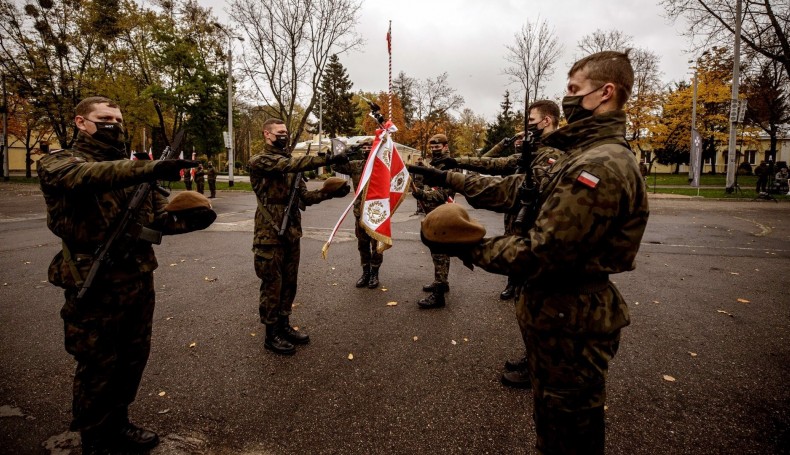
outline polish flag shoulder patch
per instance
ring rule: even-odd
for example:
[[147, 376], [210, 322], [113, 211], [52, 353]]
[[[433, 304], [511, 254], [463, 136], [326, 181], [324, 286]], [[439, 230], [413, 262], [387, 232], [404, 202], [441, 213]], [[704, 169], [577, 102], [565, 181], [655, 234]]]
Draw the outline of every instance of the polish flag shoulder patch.
[[595, 188], [600, 180], [599, 178], [590, 173], [586, 171], [582, 171], [577, 180], [579, 182], [590, 188]]
[[548, 163], [549, 165], [553, 165], [556, 161], [556, 159], [552, 158], [548, 158]]

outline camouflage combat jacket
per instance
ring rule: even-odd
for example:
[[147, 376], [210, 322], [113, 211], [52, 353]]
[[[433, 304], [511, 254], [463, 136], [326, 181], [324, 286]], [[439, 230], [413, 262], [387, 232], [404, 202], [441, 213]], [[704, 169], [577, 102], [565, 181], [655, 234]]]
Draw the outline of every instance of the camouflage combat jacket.
[[216, 181], [217, 179], [217, 173], [216, 169], [213, 166], [208, 168], [206, 172], [208, 182], [209, 181]]
[[297, 200], [292, 210], [288, 228], [283, 239], [278, 237], [293, 183], [298, 173], [316, 169], [327, 164], [327, 157], [311, 156], [292, 157], [289, 153], [266, 144], [262, 153], [256, 154], [249, 160], [250, 180], [258, 201], [255, 218], [255, 228], [253, 250], [257, 255], [262, 253], [261, 246], [270, 245], [277, 245], [284, 241], [295, 242], [302, 237], [301, 212], [306, 206], [318, 203], [332, 196], [318, 190], [308, 191], [303, 179], [297, 185]]
[[[355, 191], [357, 190], [366, 162], [365, 160], [352, 160], [345, 164], [333, 164], [332, 167], [335, 171], [343, 174], [350, 175]], [[363, 194], [355, 200], [353, 211], [355, 217], [359, 218], [361, 215], [361, 210], [362, 202], [364, 199]]]
[[[492, 175], [500, 175], [504, 176], [519, 173], [519, 162], [521, 158], [521, 153], [515, 153], [506, 157], [463, 157], [455, 158], [459, 168]], [[541, 182], [546, 176], [547, 171], [551, 166], [563, 153], [553, 147], [541, 146], [535, 153], [532, 163], [533, 173], [536, 182]]]
[[[552, 133], [544, 140], [545, 144], [564, 151], [563, 156], [552, 165], [540, 189], [540, 208], [535, 223], [526, 236], [503, 236], [484, 239], [472, 252], [474, 263], [491, 272], [522, 277], [528, 285], [533, 282], [547, 287], [632, 270], [649, 214], [646, 190], [635, 158], [625, 140], [625, 113], [618, 111], [595, 116], [573, 123]], [[493, 206], [513, 206], [518, 196], [513, 176], [504, 178], [475, 176], [467, 177], [453, 172], [447, 179], [453, 185], [462, 187], [467, 199]]]
[[[423, 204], [426, 214], [430, 212], [437, 207], [449, 202], [450, 199], [455, 197], [455, 191], [449, 188], [433, 187], [423, 184], [421, 188], [418, 188], [412, 191], [412, 195]], [[449, 154], [445, 154], [443, 156], [449, 156]]]
[[[58, 252], [49, 267], [49, 280], [55, 285], [66, 288], [75, 287], [77, 281], [84, 279], [91, 266], [94, 253], [112, 232], [116, 222], [124, 213], [133, 195], [136, 184], [151, 180], [156, 161], [143, 161], [129, 160], [125, 153], [95, 140], [87, 134], [80, 132], [72, 149], [55, 151], [41, 158], [38, 164], [37, 171], [47, 208], [47, 226], [57, 236], [63, 240], [81, 277], [77, 280], [72, 274], [73, 269], [64, 257], [64, 251]], [[103, 269], [97, 279], [102, 280], [115, 280], [154, 270], [158, 266], [151, 244], [143, 241], [137, 241], [125, 260], [116, 260], [112, 267]], [[137, 223], [160, 231], [164, 228], [168, 217], [164, 209], [167, 199], [157, 192], [151, 192], [138, 213]]]

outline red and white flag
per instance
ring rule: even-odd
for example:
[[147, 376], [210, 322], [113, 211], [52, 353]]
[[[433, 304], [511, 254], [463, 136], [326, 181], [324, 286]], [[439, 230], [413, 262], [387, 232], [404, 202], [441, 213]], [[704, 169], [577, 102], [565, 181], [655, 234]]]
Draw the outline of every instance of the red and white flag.
[[387, 121], [382, 128], [377, 130], [373, 144], [353, 199], [334, 227], [329, 238], [322, 248], [322, 256], [326, 259], [329, 246], [339, 227], [352, 207], [357, 198], [362, 197], [362, 203], [360, 225], [370, 236], [378, 241], [377, 250], [381, 252], [392, 246], [391, 218], [403, 199], [406, 190], [409, 184], [409, 174], [391, 136], [397, 129], [391, 121]]

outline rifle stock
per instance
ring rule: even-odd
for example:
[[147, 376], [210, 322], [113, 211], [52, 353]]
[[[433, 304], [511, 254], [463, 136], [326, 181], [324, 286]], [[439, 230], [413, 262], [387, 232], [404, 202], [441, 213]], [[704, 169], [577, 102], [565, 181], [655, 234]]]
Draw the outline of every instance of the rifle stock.
[[280, 228], [278, 232], [278, 237], [283, 238], [287, 231], [288, 227], [290, 223], [290, 219], [292, 210], [295, 203], [298, 190], [298, 186], [302, 178], [302, 173], [300, 172], [295, 175], [292, 187], [290, 192], [288, 201]]

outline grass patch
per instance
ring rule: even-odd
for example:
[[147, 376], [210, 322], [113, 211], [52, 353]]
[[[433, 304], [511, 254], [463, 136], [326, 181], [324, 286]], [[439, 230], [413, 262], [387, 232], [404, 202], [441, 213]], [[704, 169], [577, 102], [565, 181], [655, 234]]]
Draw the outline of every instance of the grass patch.
[[[654, 183], [658, 185], [689, 185], [688, 174], [650, 174], [647, 178], [646, 183], [652, 187]], [[703, 173], [700, 177], [700, 186], [717, 186], [726, 187], [726, 174], [720, 174], [712, 175]], [[742, 188], [751, 186], [756, 187], [757, 176], [738, 175], [736, 180]]]
[[[737, 193], [726, 193], [723, 188], [719, 189], [699, 189], [699, 197], [719, 199], [754, 199], [758, 197], [754, 190], [743, 190]], [[654, 190], [651, 186], [648, 189], [648, 193], [673, 194], [691, 196], [698, 196], [697, 188], [658, 188]], [[790, 197], [784, 194], [771, 194], [774, 198], [780, 201], [785, 200], [790, 200]]]

